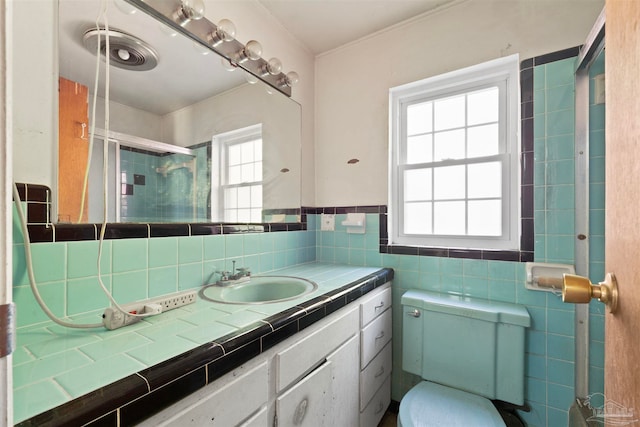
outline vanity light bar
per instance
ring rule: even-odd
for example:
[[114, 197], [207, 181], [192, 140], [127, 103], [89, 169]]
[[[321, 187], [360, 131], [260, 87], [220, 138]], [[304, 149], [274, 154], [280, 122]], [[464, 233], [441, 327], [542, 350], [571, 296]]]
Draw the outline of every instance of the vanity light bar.
[[191, 39], [195, 42], [220, 55], [236, 67], [243, 69], [287, 96], [291, 97], [291, 84], [295, 83], [292, 79], [282, 72], [276, 74], [264, 73], [269, 66], [268, 61], [261, 58], [239, 62], [236, 58], [239, 53], [244, 51], [245, 45], [235, 39], [212, 45], [211, 40], [211, 34], [216, 32], [218, 27], [212, 22], [205, 18], [184, 20], [177, 11], [183, 10], [185, 0], [124, 0], [127, 2], [169, 26], [173, 29]]

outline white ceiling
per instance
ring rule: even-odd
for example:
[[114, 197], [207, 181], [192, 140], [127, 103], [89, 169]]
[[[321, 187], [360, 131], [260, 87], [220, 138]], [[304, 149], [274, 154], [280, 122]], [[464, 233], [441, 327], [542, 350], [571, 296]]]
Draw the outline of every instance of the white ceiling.
[[258, 0], [286, 29], [312, 52], [317, 55], [411, 18], [433, 10], [441, 6], [457, 0]]

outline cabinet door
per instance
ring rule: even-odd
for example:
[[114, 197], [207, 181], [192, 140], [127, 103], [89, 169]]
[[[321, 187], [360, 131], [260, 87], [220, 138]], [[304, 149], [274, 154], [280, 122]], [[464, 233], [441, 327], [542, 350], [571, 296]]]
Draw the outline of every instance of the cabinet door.
[[332, 364], [332, 407], [329, 416], [330, 421], [328, 425], [336, 427], [345, 426], [357, 426], [359, 415], [358, 403], [359, 351], [359, 340], [358, 336], [353, 336], [352, 338], [331, 354], [327, 358]]
[[332, 362], [326, 360], [325, 362], [276, 399], [276, 406], [277, 426], [282, 427], [296, 426], [311, 427], [329, 426], [328, 415], [331, 410], [331, 388]]

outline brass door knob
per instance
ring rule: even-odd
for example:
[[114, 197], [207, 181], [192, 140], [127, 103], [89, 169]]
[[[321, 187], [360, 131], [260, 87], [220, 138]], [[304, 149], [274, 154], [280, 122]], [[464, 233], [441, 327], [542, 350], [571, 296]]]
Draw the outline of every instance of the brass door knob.
[[580, 276], [563, 273], [562, 300], [566, 303], [589, 303], [593, 297], [606, 304], [610, 313], [615, 313], [617, 306], [618, 296], [617, 282], [614, 273], [607, 273], [604, 281], [596, 285], [592, 284], [588, 278]]

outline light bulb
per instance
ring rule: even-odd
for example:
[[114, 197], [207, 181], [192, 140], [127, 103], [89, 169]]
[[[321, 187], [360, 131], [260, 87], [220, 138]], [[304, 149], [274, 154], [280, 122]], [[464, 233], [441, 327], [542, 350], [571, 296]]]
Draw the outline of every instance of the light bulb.
[[282, 65], [281, 61], [277, 58], [271, 58], [267, 63], [266, 69], [269, 74], [276, 75], [280, 73], [282, 69]]
[[129, 51], [125, 49], [118, 49], [117, 54], [120, 59], [124, 61], [128, 61], [130, 59], [131, 55]]
[[182, 0], [180, 8], [175, 12], [174, 17], [179, 24], [179, 25], [183, 26], [192, 20], [198, 20], [204, 17], [205, 9], [203, 0]]
[[218, 22], [218, 30], [221, 34], [223, 40], [227, 42], [232, 41], [235, 37], [236, 33], [236, 29], [235, 24], [231, 21], [227, 19], [223, 19]]
[[209, 42], [213, 47], [217, 46], [224, 42], [228, 42], [234, 40], [236, 32], [236, 28], [232, 21], [227, 19], [223, 19], [219, 21], [215, 30], [208, 35]]
[[286, 74], [286, 84], [290, 87], [294, 86], [295, 85], [299, 82], [299, 75], [294, 71], [290, 71], [290, 72]]
[[243, 51], [246, 57], [251, 60], [257, 60], [261, 58], [262, 52], [262, 46], [258, 41], [254, 40], [249, 40], [251, 41], [247, 42]]

